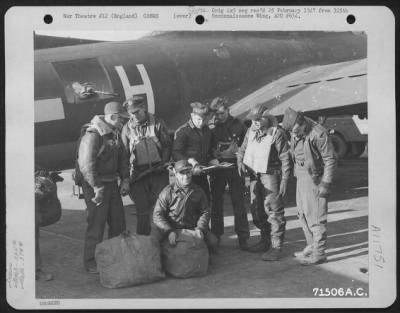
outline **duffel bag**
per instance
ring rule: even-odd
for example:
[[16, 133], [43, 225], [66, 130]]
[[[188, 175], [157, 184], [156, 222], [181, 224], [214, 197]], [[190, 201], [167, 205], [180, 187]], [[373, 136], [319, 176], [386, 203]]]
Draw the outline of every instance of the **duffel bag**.
[[167, 239], [163, 241], [161, 249], [162, 261], [164, 270], [173, 277], [181, 278], [185, 278], [199, 276], [203, 276], [207, 274], [209, 257], [207, 245], [203, 239], [197, 237], [194, 231], [185, 229], [177, 230], [176, 245], [172, 247]]
[[104, 241], [96, 246], [95, 256], [101, 284], [105, 287], [110, 288], [115, 288], [131, 286], [157, 281], [166, 277], [162, 270], [161, 264], [159, 243], [151, 236], [147, 236], [132, 234], [128, 231], [120, 235]]
[[35, 176], [35, 208], [36, 206], [35, 214], [39, 214], [38, 219], [40, 222], [40, 227], [44, 227], [55, 223], [59, 221], [61, 217], [62, 212], [62, 208], [57, 193], [57, 186], [49, 177], [45, 177]]

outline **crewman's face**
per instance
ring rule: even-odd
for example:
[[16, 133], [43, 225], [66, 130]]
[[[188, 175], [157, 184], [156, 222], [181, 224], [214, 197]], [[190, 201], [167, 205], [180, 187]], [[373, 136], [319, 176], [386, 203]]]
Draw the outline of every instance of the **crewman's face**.
[[106, 118], [106, 121], [113, 127], [118, 129], [122, 129], [123, 125], [124, 125], [125, 119], [121, 116], [118, 114], [113, 114]]
[[295, 123], [291, 132], [294, 135], [298, 137], [305, 135], [306, 123], [298, 124], [300, 123]]
[[260, 129], [266, 129], [270, 127], [270, 123], [268, 118], [262, 118], [254, 120], [253, 119], [253, 124], [255, 129], [259, 130]]
[[190, 169], [179, 172], [176, 172], [174, 168], [174, 171], [176, 178], [178, 181], [179, 185], [183, 186], [183, 187], [187, 186], [191, 183], [192, 179], [192, 170]]
[[145, 121], [147, 117], [145, 108], [141, 107], [137, 108], [131, 110], [128, 110], [128, 112], [130, 116], [131, 120], [132, 120], [136, 123], [141, 123]]
[[191, 118], [196, 128], [202, 128], [205, 124], [207, 120], [207, 118], [194, 113], [191, 113]]
[[222, 106], [215, 112], [215, 123], [217, 124], [221, 124], [225, 122], [228, 118], [229, 114], [229, 110]]

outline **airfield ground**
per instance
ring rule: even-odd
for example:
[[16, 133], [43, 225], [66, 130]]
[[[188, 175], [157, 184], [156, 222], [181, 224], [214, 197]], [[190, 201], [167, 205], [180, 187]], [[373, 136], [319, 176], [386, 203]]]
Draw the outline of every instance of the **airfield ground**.
[[[354, 160], [343, 160], [340, 165], [337, 179], [329, 205], [328, 228], [328, 262], [320, 265], [305, 267], [299, 264], [292, 256], [293, 252], [305, 247], [305, 240], [296, 214], [295, 199], [295, 180], [291, 181], [286, 199], [287, 230], [282, 261], [274, 262], [265, 262], [260, 259], [260, 254], [239, 251], [233, 225], [233, 216], [228, 192], [225, 193], [225, 230], [219, 254], [212, 257], [208, 275], [200, 278], [180, 279], [170, 278], [151, 284], [118, 289], [106, 289], [100, 284], [98, 275], [88, 274], [84, 271], [82, 262], [83, 240], [86, 223], [85, 203], [72, 194], [71, 171], [61, 174], [66, 179], [59, 185], [59, 196], [63, 206], [62, 219], [57, 223], [40, 230], [40, 243], [44, 268], [54, 274], [54, 280], [48, 282], [38, 281], [36, 285], [36, 298], [58, 299], [158, 298], [249, 298], [290, 297], [314, 297], [313, 288], [350, 288], [354, 291], [362, 287], [363, 297], [368, 295], [369, 278], [368, 273], [368, 157]], [[136, 221], [135, 208], [128, 196], [124, 200], [128, 228], [134, 232]], [[250, 244], [259, 241], [259, 231], [251, 224], [251, 215], [249, 214], [251, 233]], [[249, 212], [248, 200], [246, 205]]]

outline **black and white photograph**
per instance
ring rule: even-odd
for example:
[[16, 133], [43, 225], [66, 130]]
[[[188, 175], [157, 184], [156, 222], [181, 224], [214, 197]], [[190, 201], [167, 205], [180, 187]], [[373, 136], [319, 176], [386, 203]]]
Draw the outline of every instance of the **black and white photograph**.
[[[388, 249], [395, 246], [395, 177], [393, 173], [395, 155], [394, 78], [386, 69], [394, 66], [394, 38], [384, 42], [366, 19], [373, 13], [367, 9], [296, 7], [215, 7], [147, 8], [82, 9], [70, 8], [32, 11], [38, 18], [22, 34], [31, 44], [24, 60], [14, 50], [18, 39], [7, 45], [8, 31], [18, 13], [29, 14], [29, 8], [14, 11], [6, 22], [6, 59], [10, 69], [24, 68], [22, 85], [8, 70], [6, 94], [7, 137], [21, 125], [18, 115], [22, 114], [27, 125], [11, 136], [28, 141], [23, 148], [9, 140], [6, 146], [7, 212], [7, 298], [11, 306], [23, 308], [224, 308], [353, 307], [387, 306], [393, 302], [392, 293], [381, 295], [384, 276], [391, 287], [395, 285], [395, 252]], [[377, 15], [379, 21], [391, 14], [383, 8]], [[19, 96], [26, 100], [20, 108], [13, 107]], [[292, 27], [278, 25], [290, 22], [295, 15], [299, 17]], [[332, 27], [326, 27], [324, 16], [334, 20]], [[274, 21], [273, 27], [265, 27], [268, 18]], [[20, 185], [17, 176], [29, 179]], [[26, 304], [15, 299], [26, 296]], [[341, 15], [342, 25], [334, 19]], [[393, 183], [393, 189], [381, 186]]]

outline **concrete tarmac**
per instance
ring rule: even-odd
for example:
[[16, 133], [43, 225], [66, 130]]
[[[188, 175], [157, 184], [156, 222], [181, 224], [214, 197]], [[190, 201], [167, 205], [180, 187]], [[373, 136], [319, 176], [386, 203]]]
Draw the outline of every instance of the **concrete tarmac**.
[[[69, 299], [96, 298], [229, 298], [314, 297], [315, 288], [327, 288], [351, 290], [354, 296], [368, 296], [368, 159], [342, 160], [338, 171], [338, 175], [329, 204], [328, 227], [328, 263], [312, 266], [301, 266], [292, 255], [294, 251], [303, 249], [305, 245], [304, 236], [296, 214], [295, 197], [295, 179], [291, 180], [286, 198], [286, 209], [287, 229], [282, 259], [276, 262], [266, 262], [261, 260], [261, 255], [238, 250], [237, 236], [234, 232], [233, 214], [228, 193], [226, 191], [224, 209], [225, 233], [223, 237], [219, 254], [211, 256], [208, 275], [200, 278], [178, 279], [170, 277], [155, 283], [118, 289], [106, 289], [100, 283], [98, 275], [85, 273], [82, 260], [83, 250], [83, 241], [86, 224], [85, 203], [72, 194], [71, 170], [61, 173], [65, 180], [58, 184], [60, 198], [63, 208], [61, 220], [56, 224], [40, 229], [40, 241], [43, 269], [54, 273], [54, 280], [48, 282], [36, 281], [36, 298]], [[134, 233], [136, 222], [135, 208], [128, 196], [124, 200], [128, 228]], [[248, 198], [246, 204], [251, 232], [249, 244], [256, 243], [259, 239], [259, 231], [252, 225]]]

